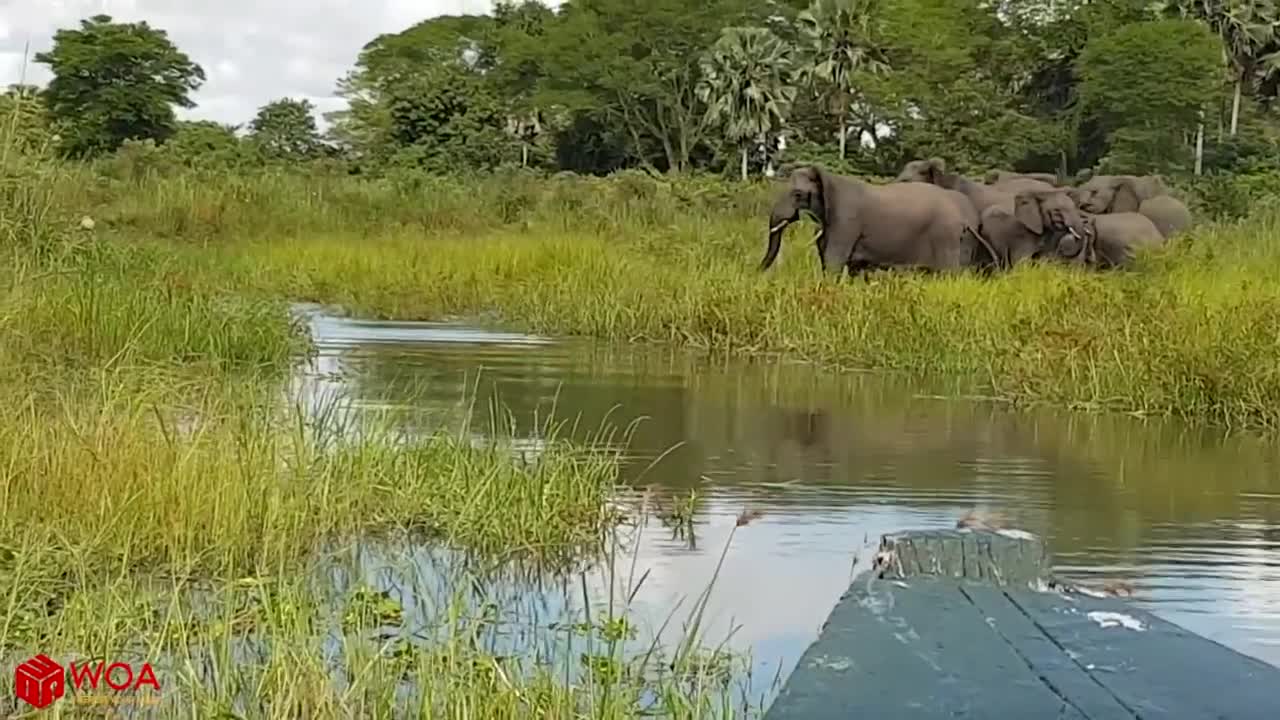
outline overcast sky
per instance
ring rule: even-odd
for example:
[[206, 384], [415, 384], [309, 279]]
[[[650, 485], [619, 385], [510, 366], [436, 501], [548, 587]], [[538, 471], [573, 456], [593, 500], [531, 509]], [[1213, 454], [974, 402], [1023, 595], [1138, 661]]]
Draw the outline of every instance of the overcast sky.
[[[167, 31], [171, 40], [205, 69], [206, 81], [193, 97], [198, 108], [179, 112], [181, 116], [231, 123], [246, 123], [260, 105], [283, 96], [309, 99], [323, 112], [342, 107], [342, 101], [333, 96], [336, 81], [352, 67], [361, 46], [380, 33], [397, 32], [427, 18], [440, 15], [489, 12], [493, 0], [0, 0], [0, 88], [21, 80], [24, 46], [29, 42], [31, 55], [50, 48], [55, 29], [77, 27], [81, 19], [102, 13], [121, 21], [146, 20], [153, 26]], [[47, 67], [28, 59], [25, 80], [43, 86], [49, 79]]]

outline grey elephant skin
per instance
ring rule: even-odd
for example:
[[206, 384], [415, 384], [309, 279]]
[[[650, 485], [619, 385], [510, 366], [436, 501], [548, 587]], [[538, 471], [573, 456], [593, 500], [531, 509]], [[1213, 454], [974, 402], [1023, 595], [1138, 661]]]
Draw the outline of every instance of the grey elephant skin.
[[1136, 212], [1148, 217], [1166, 239], [1180, 233], [1192, 224], [1192, 217], [1185, 204], [1170, 195], [1160, 176], [1099, 175], [1091, 177], [1074, 189], [1074, 198], [1078, 206], [1087, 212], [1099, 215], [1115, 213]]
[[948, 172], [945, 161], [936, 157], [925, 160], [916, 160], [907, 163], [894, 181], [900, 183], [926, 183], [958, 192], [966, 197], [979, 215], [992, 205], [998, 205], [1013, 213], [1014, 192], [980, 183], [953, 172]]
[[891, 268], [951, 271], [991, 262], [990, 249], [979, 236], [977, 214], [954, 193], [927, 183], [875, 185], [810, 164], [794, 168], [772, 209], [769, 224], [768, 248], [759, 269], [768, 270], [778, 257], [783, 231], [804, 212], [813, 216], [822, 228], [815, 240], [823, 272], [839, 274], [844, 269], [854, 276], [871, 269]]
[[1012, 213], [1000, 205], [991, 205], [981, 215], [981, 232], [999, 258], [1001, 267], [1008, 268], [1029, 260], [1048, 258], [1079, 264], [1089, 264], [1089, 245], [1086, 239], [1092, 231], [1085, 215], [1078, 209], [1064, 187], [1050, 190], [1025, 190], [1015, 194]]
[[1056, 175], [1048, 173], [1021, 173], [997, 169], [988, 171], [984, 177], [984, 183], [1002, 189], [1017, 191], [1025, 189], [1032, 190], [1051, 189], [1060, 185]]
[[1103, 214], [1086, 214], [1088, 221], [1093, 225], [1091, 263], [1099, 269], [1126, 268], [1131, 267], [1136, 252], [1142, 249], [1162, 246], [1167, 240], [1150, 218], [1139, 212], [1118, 212]]

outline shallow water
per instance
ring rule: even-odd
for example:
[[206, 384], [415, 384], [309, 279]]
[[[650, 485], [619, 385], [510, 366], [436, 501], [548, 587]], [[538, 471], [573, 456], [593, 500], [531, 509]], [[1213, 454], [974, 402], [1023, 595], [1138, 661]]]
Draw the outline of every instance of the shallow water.
[[[624, 479], [662, 505], [697, 490], [693, 538], [650, 523], [638, 544], [636, 574], [649, 571], [635, 602], [652, 627], [661, 624], [676, 605], [687, 610], [711, 580], [727, 542], [731, 540], [709, 603], [710, 641], [734, 631], [728, 645], [752, 651], [756, 683], [789, 673], [855, 572], [865, 568], [880, 534], [900, 529], [947, 527], [972, 508], [1003, 512], [1015, 525], [1046, 536], [1060, 575], [1087, 582], [1122, 579], [1136, 588], [1135, 602], [1176, 624], [1280, 666], [1280, 446], [1249, 438], [1232, 438], [1171, 423], [1046, 411], [1013, 411], [990, 403], [937, 399], [936, 391], [883, 375], [827, 372], [805, 364], [715, 359], [664, 349], [621, 347], [491, 332], [453, 324], [370, 322], [331, 316], [311, 307], [309, 317], [319, 353], [300, 368], [292, 389], [311, 408], [341, 396], [354, 420], [365, 410], [395, 408], [412, 395], [415, 412], [405, 422], [448, 424], [497, 398], [529, 450], [536, 450], [548, 416], [577, 426], [561, 430], [587, 439], [601, 427], [631, 428]], [[729, 536], [744, 508], [761, 515]], [[669, 631], [679, 635], [682, 609]]]

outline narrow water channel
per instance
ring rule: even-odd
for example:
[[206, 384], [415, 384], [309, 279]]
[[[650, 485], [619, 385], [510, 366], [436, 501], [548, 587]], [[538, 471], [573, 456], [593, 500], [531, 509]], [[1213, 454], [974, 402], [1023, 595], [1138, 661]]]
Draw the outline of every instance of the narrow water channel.
[[624, 479], [663, 503], [696, 491], [693, 537], [658, 527], [646, 530], [638, 549], [637, 571], [649, 573], [637, 599], [656, 627], [678, 603], [686, 609], [708, 585], [740, 513], [748, 509], [759, 516], [734, 534], [709, 603], [709, 619], [734, 648], [751, 649], [755, 677], [787, 676], [855, 572], [865, 567], [880, 533], [909, 528], [948, 527], [973, 508], [1002, 513], [1015, 525], [1046, 536], [1059, 574], [1087, 582], [1123, 580], [1135, 589], [1134, 602], [1188, 629], [1280, 666], [1280, 445], [1162, 422], [1051, 411], [1014, 411], [986, 402], [938, 399], [936, 392], [881, 375], [829, 372], [802, 364], [706, 358], [676, 351], [547, 339], [447, 324], [372, 322], [327, 315], [314, 308], [307, 310], [318, 355], [298, 368], [293, 389], [304, 402], [318, 407], [324, 398], [342, 396], [351, 412], [400, 406], [408, 398], [443, 422], [497, 399], [533, 449], [547, 415], [576, 424], [583, 438], [602, 426], [632, 427]]

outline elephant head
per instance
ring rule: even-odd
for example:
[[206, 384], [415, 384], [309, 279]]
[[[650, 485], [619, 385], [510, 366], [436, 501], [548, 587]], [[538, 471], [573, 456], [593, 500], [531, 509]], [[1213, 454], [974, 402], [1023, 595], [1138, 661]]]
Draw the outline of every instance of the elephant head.
[[947, 173], [945, 160], [936, 157], [925, 160], [917, 160], [906, 163], [899, 175], [895, 178], [895, 182], [923, 182], [938, 185], [942, 184], [944, 177]]
[[1157, 175], [1145, 176], [1117, 175], [1094, 175], [1074, 189], [1073, 197], [1079, 207], [1087, 212], [1095, 214], [1122, 212], [1137, 212], [1144, 201], [1157, 196], [1167, 194], [1167, 190], [1161, 178]]
[[1066, 259], [1076, 258], [1086, 250], [1086, 239], [1090, 234], [1085, 215], [1079, 209], [1066, 189], [1048, 190], [1026, 190], [1018, 192], [1014, 198], [1014, 218], [1033, 235], [1044, 239], [1054, 247], [1056, 254]]
[[767, 270], [775, 261], [779, 252], [783, 232], [789, 224], [798, 221], [802, 211], [811, 215], [825, 227], [827, 211], [826, 201], [827, 189], [831, 184], [827, 172], [818, 167], [809, 165], [795, 168], [790, 174], [786, 188], [779, 196], [772, 208], [769, 223], [768, 248], [759, 270]]

